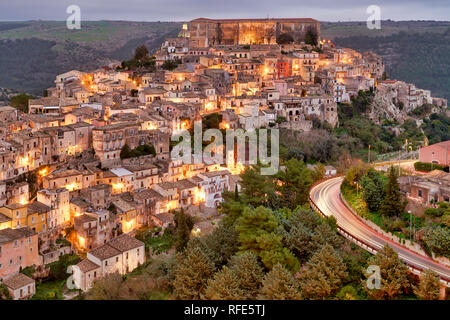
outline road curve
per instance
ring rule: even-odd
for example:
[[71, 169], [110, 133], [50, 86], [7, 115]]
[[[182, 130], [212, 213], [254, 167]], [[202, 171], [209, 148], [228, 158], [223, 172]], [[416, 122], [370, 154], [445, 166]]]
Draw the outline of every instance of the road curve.
[[387, 243], [398, 253], [400, 258], [407, 264], [417, 270], [431, 269], [439, 274], [445, 285], [449, 286], [450, 278], [450, 268], [431, 259], [431, 258], [420, 255], [395, 242], [366, 225], [362, 220], [354, 215], [343, 203], [340, 198], [340, 186], [344, 177], [336, 177], [325, 181], [314, 186], [310, 192], [310, 199], [313, 203], [319, 209], [327, 216], [333, 216], [337, 219], [338, 227], [355, 238], [364, 242], [377, 250], [380, 249]]

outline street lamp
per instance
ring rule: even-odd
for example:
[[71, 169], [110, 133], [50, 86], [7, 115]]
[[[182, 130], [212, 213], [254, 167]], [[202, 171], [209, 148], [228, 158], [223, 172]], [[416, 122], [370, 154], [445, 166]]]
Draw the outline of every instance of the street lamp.
[[410, 215], [410, 242], [413, 242], [411, 241], [412, 233], [412, 217], [411, 210], [408, 210], [408, 214]]
[[370, 154], [371, 146], [369, 143], [369, 147], [368, 158], [368, 163], [370, 163]]

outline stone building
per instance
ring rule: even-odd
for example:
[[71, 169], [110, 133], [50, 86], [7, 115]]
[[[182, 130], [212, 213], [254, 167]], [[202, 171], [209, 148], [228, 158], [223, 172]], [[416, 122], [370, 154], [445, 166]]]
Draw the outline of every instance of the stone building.
[[294, 40], [294, 42], [299, 43], [305, 40], [305, 36], [310, 29], [313, 32], [320, 38], [320, 22], [310, 18], [301, 18], [241, 19], [215, 19], [200, 18], [190, 21], [190, 47], [206, 47], [214, 45], [259, 44], [275, 44], [278, 37], [282, 34], [289, 34]]

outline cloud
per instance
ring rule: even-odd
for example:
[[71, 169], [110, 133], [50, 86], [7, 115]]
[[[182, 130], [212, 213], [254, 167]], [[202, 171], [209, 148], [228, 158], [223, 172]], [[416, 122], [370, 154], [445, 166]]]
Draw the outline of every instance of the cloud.
[[0, 2], [0, 20], [63, 20], [67, 17], [66, 8], [72, 4], [80, 5], [83, 20], [127, 20], [150, 21], [175, 21], [188, 20], [199, 17], [222, 18], [269, 17], [311, 17], [323, 21], [339, 21], [358, 20], [363, 21], [367, 19], [366, 9], [370, 4], [378, 5], [381, 9], [382, 19], [405, 20], [450, 20], [450, 1], [445, 0], [344, 0], [214, 0], [90, 0], [16, 0]]

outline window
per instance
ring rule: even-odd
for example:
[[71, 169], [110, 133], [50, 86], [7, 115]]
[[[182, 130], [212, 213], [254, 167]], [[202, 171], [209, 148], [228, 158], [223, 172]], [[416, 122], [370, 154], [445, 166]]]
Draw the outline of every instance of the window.
[[108, 261], [105, 261], [105, 266], [108, 266]]
[[118, 263], [119, 259], [120, 258], [116, 257], [116, 263]]
[[418, 191], [418, 196], [422, 198], [423, 197], [422, 192], [422, 191], [420, 188]]

